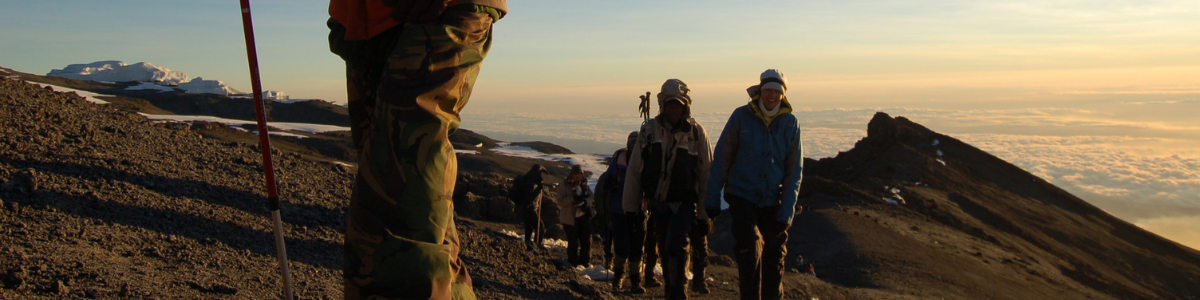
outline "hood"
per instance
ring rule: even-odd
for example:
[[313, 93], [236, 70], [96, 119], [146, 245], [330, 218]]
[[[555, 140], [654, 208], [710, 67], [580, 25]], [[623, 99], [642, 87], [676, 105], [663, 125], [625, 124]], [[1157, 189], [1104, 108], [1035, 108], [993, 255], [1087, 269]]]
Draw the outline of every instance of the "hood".
[[773, 120], [781, 115], [793, 112], [792, 106], [789, 101], [785, 93], [780, 104], [781, 105], [780, 110], [774, 117], [767, 117], [763, 112], [763, 108], [759, 106], [759, 99], [761, 98], [760, 85], [755, 85], [748, 88], [747, 91], [750, 96], [749, 105], [757, 117], [767, 125], [770, 125]]
[[684, 118], [686, 119], [691, 117], [690, 112], [690, 107], [692, 104], [692, 100], [690, 97], [690, 90], [684, 82], [678, 79], [668, 79], [662, 86], [659, 93], [657, 94], [659, 113], [660, 117], [667, 100], [678, 99], [684, 104], [685, 108]]

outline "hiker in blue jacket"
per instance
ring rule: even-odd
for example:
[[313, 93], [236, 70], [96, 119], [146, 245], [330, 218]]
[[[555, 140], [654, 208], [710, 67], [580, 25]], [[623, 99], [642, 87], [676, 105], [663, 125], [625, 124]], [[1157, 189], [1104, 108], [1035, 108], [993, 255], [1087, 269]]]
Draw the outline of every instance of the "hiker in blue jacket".
[[803, 159], [800, 130], [797, 119], [792, 113], [792, 107], [785, 95], [787, 87], [786, 77], [775, 69], [768, 69], [760, 75], [760, 83], [747, 89], [750, 96], [749, 103], [736, 109], [729, 118], [716, 145], [705, 198], [705, 210], [714, 218], [721, 213], [720, 206], [722, 190], [732, 218], [732, 233], [735, 238], [735, 255], [738, 268], [741, 299], [780, 299], [782, 295], [782, 280], [788, 235], [787, 231], [797, 211], [796, 205], [802, 175]]

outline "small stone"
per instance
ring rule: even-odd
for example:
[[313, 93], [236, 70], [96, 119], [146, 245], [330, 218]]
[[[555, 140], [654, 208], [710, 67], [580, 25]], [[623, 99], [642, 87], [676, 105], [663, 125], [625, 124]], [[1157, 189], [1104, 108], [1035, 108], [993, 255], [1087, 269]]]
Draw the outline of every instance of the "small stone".
[[210, 290], [213, 292], [223, 294], [233, 295], [237, 293], [238, 289], [229, 286], [222, 283], [215, 283]]
[[66, 286], [63, 281], [59, 280], [57, 280], [53, 288], [54, 292], [59, 295], [65, 295], [69, 293], [70, 292], [69, 287]]

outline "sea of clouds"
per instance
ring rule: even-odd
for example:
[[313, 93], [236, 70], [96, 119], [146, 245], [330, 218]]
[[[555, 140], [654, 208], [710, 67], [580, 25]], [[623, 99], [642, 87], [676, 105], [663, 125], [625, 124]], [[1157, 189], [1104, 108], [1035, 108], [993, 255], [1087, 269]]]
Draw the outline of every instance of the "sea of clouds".
[[[954, 137], [1012, 163], [1123, 219], [1195, 248], [1200, 246], [1200, 210], [1200, 124], [1192, 119], [1170, 117], [1179, 110], [1200, 111], [1200, 101], [1174, 101], [1157, 103], [1107, 103], [1103, 109], [1063, 108], [954, 110], [946, 109], [839, 109], [796, 112], [801, 122], [805, 156], [812, 158], [830, 157], [852, 148], [854, 143], [865, 136], [868, 121], [878, 111], [908, 118], [933, 130]], [[643, 120], [634, 114], [599, 116], [540, 116], [478, 113], [464, 115], [463, 127], [497, 139], [509, 141], [546, 141], [559, 144], [580, 153], [609, 154], [623, 145], [629, 132], [637, 129]], [[729, 113], [698, 113], [693, 116], [709, 131], [710, 143], [715, 144]], [[1158, 114], [1130, 113], [1131, 110], [1144, 109], [1153, 104], [1156, 110], [1168, 110]]]

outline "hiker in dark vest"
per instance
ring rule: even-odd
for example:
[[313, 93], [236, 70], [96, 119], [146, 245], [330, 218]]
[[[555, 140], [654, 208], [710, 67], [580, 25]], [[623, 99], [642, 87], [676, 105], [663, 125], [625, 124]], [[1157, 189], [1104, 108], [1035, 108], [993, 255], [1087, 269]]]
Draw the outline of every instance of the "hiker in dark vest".
[[592, 213], [590, 204], [592, 193], [588, 185], [581, 165], [573, 165], [571, 170], [564, 182], [559, 188], [559, 196], [558, 203], [560, 210], [560, 222], [563, 226], [567, 236], [567, 261], [574, 266], [590, 266], [591, 234], [591, 221]]
[[[592, 219], [593, 233], [599, 235], [601, 239], [601, 244], [604, 256], [604, 262], [603, 267], [607, 270], [612, 270], [613, 258], [614, 254], [611, 225], [610, 225], [613, 214], [609, 213], [610, 210], [607, 199], [612, 195], [607, 178], [602, 174], [597, 179], [593, 192], [594, 201], [592, 203], [595, 214]], [[616, 152], [613, 156], [609, 163], [610, 166], [616, 158]], [[622, 216], [624, 215], [618, 214], [614, 216]]]
[[543, 235], [545, 231], [541, 217], [541, 201], [544, 189], [543, 174], [548, 174], [548, 170], [538, 164], [534, 164], [530, 170], [514, 179], [513, 186], [509, 193], [510, 199], [518, 209], [522, 211], [525, 234], [523, 238], [528, 250], [537, 253], [541, 250], [545, 250]]
[[[610, 270], [614, 273], [610, 282], [615, 292], [623, 288], [627, 264], [640, 265], [642, 252], [640, 248], [642, 243], [637, 243], [638, 249], [634, 249], [631, 242], [632, 230], [623, 208], [623, 196], [626, 172], [629, 159], [628, 149], [633, 147], [633, 142], [636, 141], [637, 132], [631, 132], [627, 140], [627, 146], [618, 150], [614, 153], [606, 171], [598, 178], [596, 190], [596, 203], [605, 202], [605, 210], [602, 214], [609, 214], [609, 224], [614, 256]], [[640, 278], [631, 278], [631, 283], [640, 287]], [[636, 259], [631, 258], [636, 254]]]
[[783, 295], [782, 280], [788, 235], [787, 231], [798, 210], [796, 206], [803, 166], [800, 128], [785, 93], [787, 89], [786, 77], [771, 68], [760, 75], [760, 83], [747, 89], [750, 96], [749, 103], [736, 109], [729, 118], [715, 147], [713, 166], [710, 173], [704, 206], [711, 216], [719, 215], [722, 189], [732, 218], [732, 234], [735, 239], [735, 251], [741, 299], [781, 299]]
[[468, 0], [446, 1], [414, 0], [329, 0], [329, 49], [345, 61], [348, 110], [353, 143], [359, 158], [358, 169], [346, 213], [342, 274], [344, 299], [404, 298], [409, 299], [476, 299], [466, 264], [459, 256], [461, 244], [455, 222], [452, 198], [458, 169], [455, 152], [448, 137], [460, 127], [462, 110], [468, 102], [482, 62], [491, 49], [493, 24], [507, 13], [506, 0]]
[[687, 85], [678, 79], [670, 79], [665, 82], [657, 96], [660, 110], [658, 115], [643, 124], [635, 145], [631, 150], [631, 156], [627, 172], [623, 206], [627, 212], [638, 212], [645, 205], [654, 215], [654, 228], [664, 262], [663, 275], [665, 284], [664, 295], [666, 299], [687, 299], [685, 269], [689, 258], [688, 241], [692, 225], [698, 220], [708, 220], [707, 214], [703, 209], [697, 210], [699, 203], [706, 191], [711, 154], [707, 136], [702, 126], [690, 117], [690, 106], [692, 102]]

